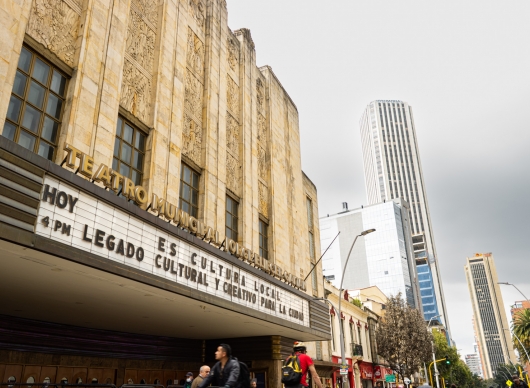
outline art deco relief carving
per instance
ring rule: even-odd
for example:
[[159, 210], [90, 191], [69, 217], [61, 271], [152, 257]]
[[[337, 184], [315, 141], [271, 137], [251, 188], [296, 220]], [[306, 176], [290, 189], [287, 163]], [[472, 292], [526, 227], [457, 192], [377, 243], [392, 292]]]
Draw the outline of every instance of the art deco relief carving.
[[200, 0], [189, 0], [189, 11], [192, 16], [196, 19], [197, 23], [200, 27], [203, 27], [205, 23], [205, 17], [204, 12], [205, 14], [205, 7], [202, 1]]
[[187, 42], [188, 46], [187, 53], [187, 64], [188, 68], [198, 75], [201, 80], [203, 76], [204, 70], [204, 60], [205, 52], [204, 45], [202, 42], [192, 30], [188, 28], [188, 38]]
[[230, 35], [227, 40], [228, 58], [228, 64], [232, 71], [236, 71], [238, 63], [239, 63], [239, 49], [234, 40]]
[[156, 0], [133, 0], [131, 4], [132, 8], [138, 13], [140, 17], [144, 18], [156, 28], [158, 23], [158, 6]]
[[227, 153], [226, 164], [226, 180], [227, 180], [226, 184], [228, 189], [235, 193], [239, 195], [241, 194], [241, 166], [238, 160], [233, 156], [229, 153]]
[[268, 189], [262, 182], [258, 182], [258, 212], [265, 216], [268, 216]]
[[264, 104], [265, 94], [264, 85], [261, 79], [259, 78], [258, 78], [256, 83], [257, 97], [257, 106], [259, 111], [262, 112], [264, 109]]
[[148, 77], [129, 61], [125, 58], [120, 105], [121, 105], [130, 112], [143, 121], [147, 121], [149, 117], [151, 108], [151, 79]]
[[74, 67], [75, 45], [79, 29], [80, 19], [80, 15], [63, 0], [34, 0], [33, 3], [29, 20], [26, 30], [28, 34], [56, 55], [69, 66]]
[[201, 82], [188, 70], [186, 73], [185, 96], [185, 108], [200, 122], [202, 122], [202, 106], [203, 86]]
[[237, 121], [229, 114], [227, 114], [227, 132], [226, 136], [227, 140], [227, 150], [239, 160], [239, 154], [240, 134], [239, 125]]
[[258, 113], [258, 141], [264, 144], [267, 142], [267, 133], [266, 122], [265, 118], [262, 114]]
[[186, 56], [187, 62], [185, 90], [185, 99], [184, 106], [185, 110], [184, 119], [183, 144], [183, 154], [187, 156], [198, 165], [202, 165], [202, 153], [201, 149], [203, 132], [202, 123], [203, 97], [204, 57], [204, 46], [202, 42], [191, 29], [188, 29], [188, 48]]
[[141, 67], [152, 75], [153, 69], [156, 35], [156, 34], [135, 10], [131, 10], [126, 43], [126, 53], [130, 55]]
[[201, 164], [202, 131], [202, 127], [195, 122], [188, 114], [185, 114], [184, 122], [183, 135], [183, 154], [190, 158], [194, 162], [199, 165]]
[[239, 88], [233, 79], [227, 74], [227, 106], [230, 111], [235, 115], [238, 120], [239, 118]]
[[128, 25], [127, 30], [125, 60], [123, 72], [123, 78], [120, 101], [120, 105], [126, 109], [142, 121], [149, 124], [151, 116], [152, 106], [152, 80], [154, 69], [156, 32], [158, 13], [157, 0], [132, 0]]
[[264, 180], [266, 181], [268, 177], [267, 174], [268, 170], [267, 167], [267, 163], [266, 152], [264, 148], [260, 146], [258, 146], [258, 169], [259, 177]]

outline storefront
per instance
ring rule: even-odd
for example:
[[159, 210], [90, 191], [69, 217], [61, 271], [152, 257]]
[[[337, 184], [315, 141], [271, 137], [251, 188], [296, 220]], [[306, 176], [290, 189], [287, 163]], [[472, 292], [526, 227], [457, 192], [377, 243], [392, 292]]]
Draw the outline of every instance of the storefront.
[[386, 382], [386, 376], [394, 374], [393, 370], [384, 366], [380, 365], [376, 365], [375, 367], [374, 365], [374, 383], [376, 387], [387, 388], [395, 388], [397, 384], [393, 383]]
[[360, 362], [359, 364], [360, 374], [362, 386], [364, 388], [372, 388], [373, 386], [374, 373], [373, 372], [373, 367], [371, 363], [364, 362]]
[[[75, 382], [84, 381], [120, 384], [125, 382], [166, 384], [181, 381], [189, 370], [196, 374], [203, 363], [212, 364], [215, 348], [223, 340], [231, 345], [235, 356], [249, 364], [253, 374], [264, 388], [278, 384], [281, 361], [292, 349], [293, 340], [329, 340], [328, 310], [325, 304], [315, 301], [303, 291], [297, 278], [233, 242], [225, 249], [212, 229], [181, 211], [179, 227], [169, 222], [157, 202], [147, 197], [142, 186], [131, 187], [119, 196], [91, 181], [110, 180], [106, 166], [93, 166], [81, 154], [77, 171], [66, 169], [0, 137], [0, 175], [3, 200], [0, 206], [0, 262], [2, 303], [0, 307], [0, 378], [4, 381], [13, 376], [17, 382]], [[91, 172], [89, 181], [78, 174]], [[144, 210], [147, 202], [151, 202], [151, 211]]]

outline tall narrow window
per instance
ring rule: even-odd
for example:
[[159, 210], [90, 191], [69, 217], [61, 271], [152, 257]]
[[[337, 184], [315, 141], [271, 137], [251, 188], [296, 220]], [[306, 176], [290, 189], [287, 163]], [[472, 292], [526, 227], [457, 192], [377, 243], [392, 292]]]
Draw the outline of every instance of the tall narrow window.
[[135, 185], [141, 185], [143, 176], [143, 167], [145, 154], [146, 134], [136, 128], [130, 123], [120, 116], [118, 116], [116, 131], [112, 169], [119, 172], [123, 176], [132, 180]]
[[225, 231], [226, 237], [231, 239], [238, 242], [238, 208], [239, 204], [233, 199], [229, 196], [226, 196], [226, 210]]
[[25, 46], [22, 48], [2, 135], [11, 140], [49, 160], [53, 160], [55, 156], [58, 136], [61, 124], [67, 81], [67, 77], [50, 63]]
[[335, 342], [335, 331], [334, 324], [335, 318], [334, 320], [334, 315], [331, 315], [331, 326], [332, 344], [332, 350], [335, 350], [336, 347]]
[[260, 219], [259, 222], [259, 255], [264, 258], [268, 260], [268, 224]]
[[186, 165], [182, 163], [181, 173], [180, 196], [179, 207], [184, 211], [196, 218], [198, 218], [198, 208], [199, 186], [199, 174]]

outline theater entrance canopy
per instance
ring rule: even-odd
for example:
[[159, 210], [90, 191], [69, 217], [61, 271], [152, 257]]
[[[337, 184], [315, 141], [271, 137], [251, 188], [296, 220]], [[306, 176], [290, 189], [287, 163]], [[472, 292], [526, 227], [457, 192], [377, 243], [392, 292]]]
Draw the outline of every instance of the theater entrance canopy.
[[[0, 269], [3, 279], [0, 283], [0, 293], [5, 296], [0, 307], [0, 314], [100, 329], [183, 338], [227, 338], [278, 335], [305, 341], [330, 339], [329, 316], [326, 306], [303, 292], [304, 286], [301, 281], [232, 241], [218, 242], [218, 234], [177, 209], [162, 210], [163, 200], [155, 201], [156, 210], [169, 212], [168, 218], [146, 210], [146, 197], [141, 188], [131, 187], [125, 198], [36, 155], [0, 137], [0, 168], [2, 196], [0, 207]], [[167, 220], [179, 218], [180, 227]], [[137, 203], [132, 202], [131, 195], [137, 195]], [[93, 171], [85, 165], [80, 170]]]

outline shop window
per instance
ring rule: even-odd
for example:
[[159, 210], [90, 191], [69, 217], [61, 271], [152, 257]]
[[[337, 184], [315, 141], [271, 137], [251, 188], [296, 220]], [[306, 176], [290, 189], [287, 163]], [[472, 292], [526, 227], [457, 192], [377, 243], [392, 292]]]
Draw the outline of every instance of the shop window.
[[68, 384], [68, 379], [65, 377], [64, 377], [60, 380], [61, 384], [65, 385], [63, 384]]
[[11, 140], [49, 160], [53, 160], [56, 154], [57, 142], [60, 130], [65, 98], [67, 82], [67, 77], [53, 65], [25, 46], [23, 46], [19, 60], [2, 135]]
[[237, 242], [238, 240], [238, 208], [239, 206], [238, 202], [233, 199], [229, 196], [226, 196], [226, 206], [225, 229], [225, 233], [226, 237], [231, 239]]
[[192, 216], [198, 218], [199, 185], [199, 179], [200, 175], [192, 169], [186, 164], [182, 164], [181, 171], [180, 193], [180, 197], [179, 204], [180, 209], [186, 212]]
[[259, 255], [264, 258], [268, 260], [268, 224], [264, 221], [260, 219], [259, 222]]
[[82, 384], [83, 382], [82, 378], [78, 377], [76, 380], [76, 384]]
[[143, 176], [143, 168], [145, 155], [146, 141], [147, 135], [135, 127], [129, 122], [122, 117], [118, 116], [114, 149], [112, 169], [123, 176], [132, 180], [135, 185], [141, 185]]
[[[31, 376], [27, 378], [26, 382], [27, 384], [31, 384], [35, 383], [35, 378], [32, 376]], [[30, 388], [33, 386], [31, 385], [26, 386], [29, 388]]]
[[43, 383], [45, 384], [49, 384], [51, 381], [50, 377], [46, 377], [43, 379]]
[[91, 381], [91, 384], [98, 384], [98, 379], [97, 378], [93, 378]]

